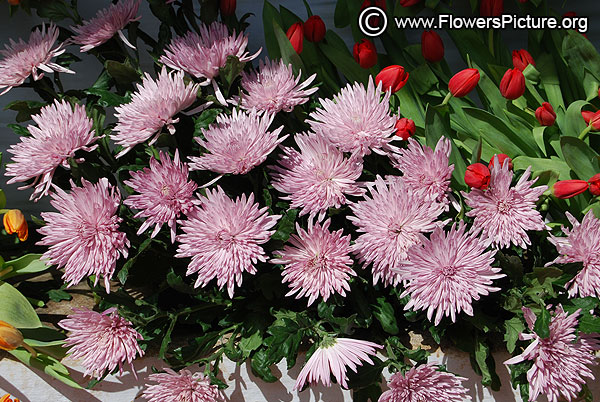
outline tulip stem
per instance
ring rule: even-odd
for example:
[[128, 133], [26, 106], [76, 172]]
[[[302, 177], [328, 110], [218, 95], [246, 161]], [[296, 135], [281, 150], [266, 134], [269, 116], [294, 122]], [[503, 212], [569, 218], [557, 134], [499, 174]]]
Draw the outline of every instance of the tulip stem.
[[441, 102], [441, 106], [443, 106], [447, 104], [448, 104], [448, 103], [452, 96], [452, 94], [453, 93], [449, 92], [448, 93], [445, 97], [442, 103]]
[[488, 38], [489, 42], [488, 42], [491, 55], [494, 56], [494, 33], [493, 29], [490, 28], [488, 34]]
[[592, 124], [590, 124], [579, 134], [578, 138], [581, 140], [585, 140], [585, 139], [590, 131], [591, 131], [592, 127], [593, 127]]
[[32, 356], [33, 358], [37, 358], [37, 352], [30, 346], [24, 342], [19, 346], [21, 346], [27, 350]]

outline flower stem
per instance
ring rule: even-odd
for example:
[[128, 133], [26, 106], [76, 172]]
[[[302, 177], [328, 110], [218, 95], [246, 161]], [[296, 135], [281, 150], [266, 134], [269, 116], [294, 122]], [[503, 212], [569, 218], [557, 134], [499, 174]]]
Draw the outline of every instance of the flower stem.
[[590, 131], [591, 131], [592, 127], [593, 127], [592, 124], [590, 124], [579, 134], [578, 138], [581, 140], [585, 140], [585, 139]]
[[447, 104], [448, 104], [448, 103], [452, 96], [452, 94], [453, 93], [449, 92], [448, 93], [441, 104], [441, 106], [443, 106]]

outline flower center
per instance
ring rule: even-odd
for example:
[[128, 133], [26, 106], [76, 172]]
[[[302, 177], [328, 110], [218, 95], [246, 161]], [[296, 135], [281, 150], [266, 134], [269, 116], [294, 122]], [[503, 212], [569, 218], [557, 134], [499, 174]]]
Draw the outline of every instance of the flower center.
[[310, 260], [307, 265], [310, 270], [313, 270], [320, 271], [326, 268], [328, 264], [328, 262], [327, 257], [323, 254], [318, 254]]
[[455, 275], [457, 271], [456, 267], [449, 265], [451, 266], [444, 266], [441, 268], [441, 272], [444, 277], [451, 277]]
[[224, 230], [221, 230], [217, 233], [216, 238], [217, 242], [218, 242], [220, 247], [225, 248], [226, 248], [230, 247], [233, 242], [234, 244], [235, 238], [231, 234]]
[[511, 205], [507, 202], [503, 200], [499, 201], [498, 200], [497, 206], [498, 212], [503, 214], [507, 214], [509, 213], [511, 209]]

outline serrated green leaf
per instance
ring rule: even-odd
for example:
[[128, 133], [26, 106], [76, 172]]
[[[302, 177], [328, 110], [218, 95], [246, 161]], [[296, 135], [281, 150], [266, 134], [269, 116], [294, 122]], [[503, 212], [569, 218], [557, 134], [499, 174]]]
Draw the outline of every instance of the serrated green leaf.
[[265, 381], [271, 383], [275, 382], [278, 380], [273, 374], [270, 368], [270, 365], [268, 357], [268, 353], [265, 349], [261, 349], [253, 355], [251, 359], [251, 369], [254, 375], [258, 376]]
[[543, 339], [550, 337], [550, 331], [549, 327], [551, 319], [550, 313], [547, 309], [543, 308], [540, 313], [537, 317], [534, 326], [534, 332]]
[[517, 317], [514, 317], [509, 320], [506, 320], [504, 323], [505, 330], [504, 339], [507, 345], [507, 349], [509, 353], [513, 353], [515, 349], [517, 340], [519, 339], [519, 334], [525, 331], [525, 327], [521, 320]]
[[397, 323], [394, 310], [391, 304], [386, 301], [384, 297], [378, 297], [376, 303], [371, 305], [374, 315], [381, 324], [384, 331], [390, 334], [395, 335], [399, 333], [399, 329]]

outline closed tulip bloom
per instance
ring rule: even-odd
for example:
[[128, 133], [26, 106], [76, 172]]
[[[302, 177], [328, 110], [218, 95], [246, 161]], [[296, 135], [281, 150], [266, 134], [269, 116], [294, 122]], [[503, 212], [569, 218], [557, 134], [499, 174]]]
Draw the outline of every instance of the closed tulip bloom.
[[409, 7], [417, 4], [422, 0], [400, 0], [399, 2], [401, 6], [405, 7]]
[[581, 113], [584, 120], [588, 125], [592, 124], [592, 130], [595, 131], [600, 131], [600, 111], [595, 112], [587, 111], [582, 111]]
[[[372, 7], [376, 7], [380, 8], [385, 11], [387, 10], [386, 4], [385, 0], [364, 0], [361, 6], [360, 11], [364, 10], [365, 8]], [[375, 27], [379, 26], [380, 22], [380, 18], [377, 16], [371, 16], [368, 22], [370, 26]]]
[[510, 100], [516, 99], [523, 95], [525, 91], [525, 79], [523, 73], [516, 68], [512, 69], [509, 69], [504, 75], [500, 83], [500, 91], [502, 96]]
[[16, 328], [10, 324], [4, 321], [0, 321], [0, 349], [9, 351], [17, 348], [21, 346], [23, 342], [23, 336], [21, 332]]
[[377, 62], [377, 53], [376, 49], [374, 45], [369, 39], [363, 39], [359, 42], [355, 43], [353, 50], [353, 56], [356, 62], [363, 68], [370, 68], [374, 66]]
[[434, 31], [430, 30], [428, 31], [424, 31], [421, 38], [421, 48], [422, 54], [425, 59], [430, 62], [438, 62], [444, 58], [444, 46], [441, 37]]
[[491, 174], [488, 167], [481, 163], [476, 163], [467, 167], [465, 174], [465, 182], [469, 187], [484, 190], [488, 188], [490, 181]]
[[304, 23], [300, 22], [295, 23], [287, 30], [286, 35], [290, 41], [295, 51], [299, 54], [303, 51], [303, 24]]
[[395, 126], [396, 130], [395, 135], [403, 139], [403, 140], [407, 140], [415, 134], [416, 128], [414, 121], [411, 119], [406, 118], [402, 118], [397, 121]]
[[14, 5], [15, 6], [20, 4], [20, 0], [8, 0], [8, 2], [10, 5]]
[[20, 210], [16, 209], [12, 209], [5, 213], [3, 219], [4, 228], [9, 235], [16, 233], [20, 241], [25, 241], [28, 237], [28, 226], [24, 216]]
[[531, 55], [528, 51], [524, 49], [518, 50], [513, 50], [512, 55], [513, 67], [521, 71], [524, 71], [528, 64], [535, 66], [535, 62]]
[[535, 116], [539, 123], [543, 126], [551, 126], [555, 123], [556, 117], [556, 113], [555, 113], [551, 104], [547, 102], [543, 102], [541, 106], [536, 109]]
[[503, 6], [503, 0], [482, 0], [480, 7], [480, 15], [484, 17], [496, 17], [501, 15], [504, 11]]
[[571, 198], [584, 192], [587, 190], [589, 185], [587, 181], [583, 180], [562, 180], [555, 183], [552, 188], [552, 192], [555, 197], [562, 199], [566, 199]]
[[396, 65], [392, 65], [385, 68], [378, 73], [375, 80], [377, 85], [381, 82], [382, 84], [382, 90], [386, 91], [390, 88], [392, 93], [399, 91], [406, 83], [408, 79], [409, 75], [402, 66]]
[[477, 69], [472, 68], [468, 68], [459, 72], [452, 77], [449, 82], [448, 86], [449, 90], [454, 97], [464, 97], [476, 87], [480, 78], [480, 75]]
[[311, 42], [318, 42], [322, 41], [325, 36], [326, 30], [325, 24], [320, 16], [314, 15], [307, 19], [305, 23], [303, 29], [305, 38]]
[[590, 193], [596, 196], [600, 195], [600, 173], [598, 173], [588, 180]]
[[235, 14], [236, 6], [236, 0], [220, 0], [220, 7], [221, 15], [224, 16], [230, 16]]
[[509, 170], [513, 170], [513, 166], [512, 159], [505, 154], [495, 154], [491, 159], [488, 165], [490, 169], [494, 166], [494, 162], [497, 157], [499, 163], [501, 167], [507, 162], [509, 165]]

